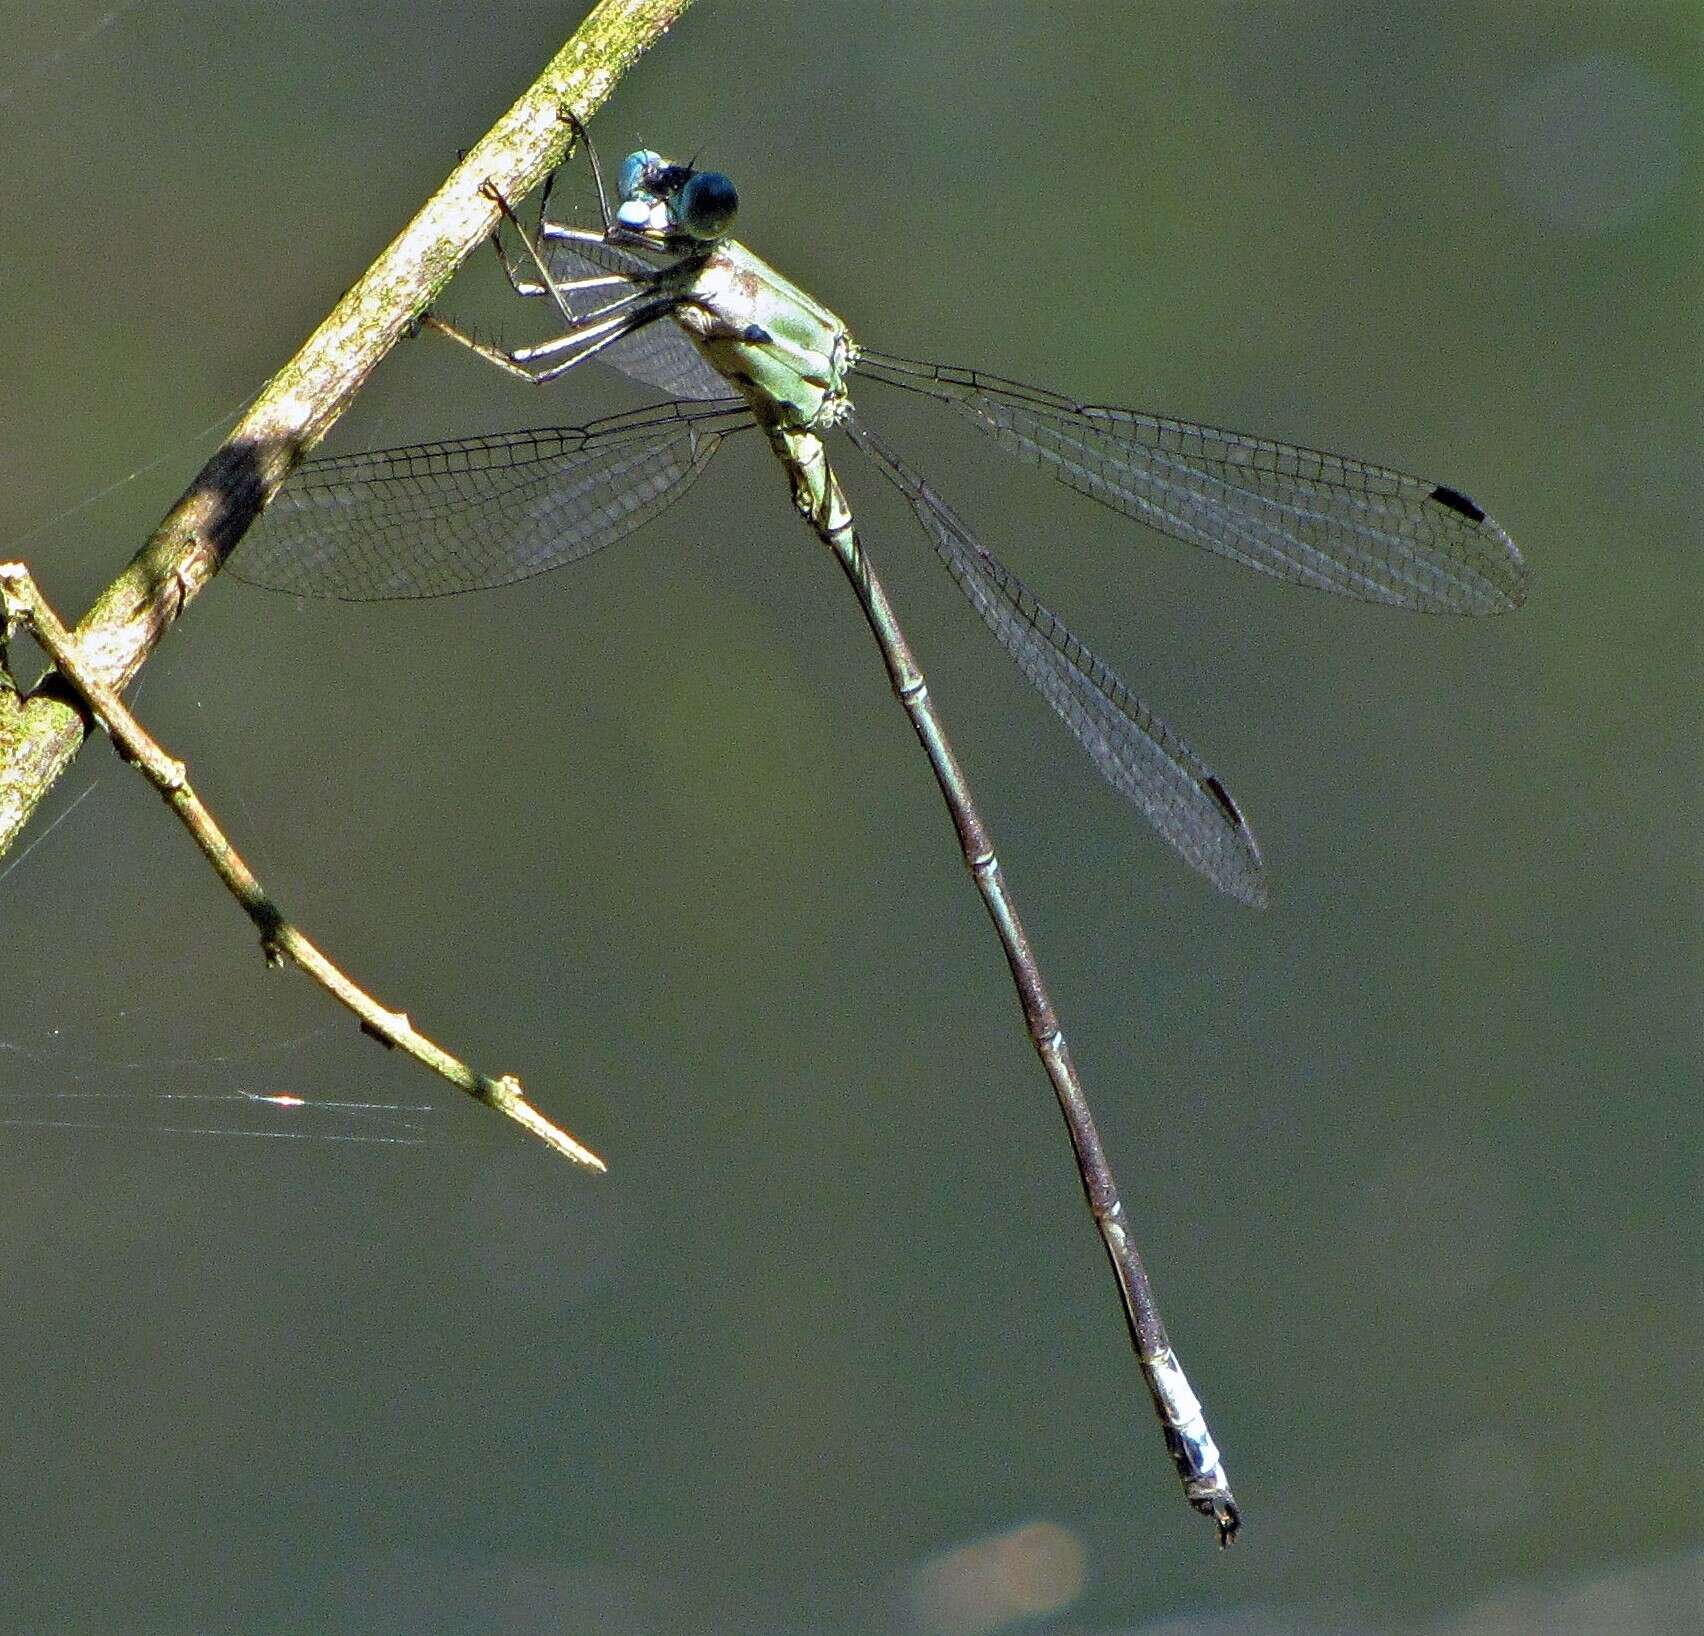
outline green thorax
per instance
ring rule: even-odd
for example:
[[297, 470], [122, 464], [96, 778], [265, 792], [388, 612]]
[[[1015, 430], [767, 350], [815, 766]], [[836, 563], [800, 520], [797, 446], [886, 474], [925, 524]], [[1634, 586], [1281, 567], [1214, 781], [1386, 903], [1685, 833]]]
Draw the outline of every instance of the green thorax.
[[736, 241], [723, 238], [698, 262], [683, 270], [681, 289], [687, 299], [673, 314], [714, 368], [747, 400], [759, 422], [769, 429], [821, 431], [838, 422], [849, 403], [844, 381], [856, 358], [856, 344], [839, 318]]

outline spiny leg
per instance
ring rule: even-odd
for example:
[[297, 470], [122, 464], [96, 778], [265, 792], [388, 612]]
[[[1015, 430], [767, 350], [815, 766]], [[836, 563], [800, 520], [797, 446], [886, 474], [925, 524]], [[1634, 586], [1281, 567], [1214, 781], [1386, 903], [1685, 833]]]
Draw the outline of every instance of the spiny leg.
[[[668, 315], [674, 304], [673, 298], [656, 298], [642, 304], [637, 294], [632, 305], [610, 317], [577, 323], [570, 332], [535, 346], [509, 350], [483, 342], [434, 313], [423, 318], [422, 325], [460, 344], [504, 372], [535, 385], [543, 385], [561, 376], [634, 330]], [[539, 371], [528, 367], [530, 360], [553, 355], [575, 347], [573, 356]]]
[[[497, 201], [504, 218], [514, 223], [524, 242], [534, 244], [557, 233], [550, 231], [557, 225], [548, 222], [546, 212], [558, 175], [571, 163], [576, 149], [583, 147], [590, 161], [597, 194], [602, 233], [588, 236], [600, 240], [608, 235], [613, 224], [600, 162], [586, 127], [571, 107], [558, 109], [558, 121], [569, 125], [571, 132], [569, 147], [562, 160], [546, 176], [539, 192], [536, 229], [530, 239], [503, 197], [489, 183], [485, 191]], [[524, 284], [502, 245], [500, 228], [492, 234], [492, 242], [511, 287], [521, 296], [536, 296], [554, 288], [548, 277], [543, 285]]]
[[[548, 294], [567, 323], [573, 328], [616, 310], [628, 297], [621, 297], [583, 316], [575, 313], [566, 298], [569, 291], [602, 288], [624, 288], [630, 291], [637, 280], [618, 274], [603, 274], [561, 282], [552, 275], [538, 247], [549, 229], [549, 236], [602, 243], [604, 236], [555, 227], [544, 220], [541, 207], [537, 238], [527, 233], [506, 197], [489, 182], [480, 190], [497, 204], [501, 219], [491, 239], [509, 284], [518, 296], [533, 297]], [[513, 226], [526, 250], [528, 260], [539, 277], [536, 283], [522, 278], [520, 269], [509, 257], [500, 238], [503, 223]]]
[[[606, 237], [614, 225], [608, 202], [608, 196], [598, 155], [587, 128], [572, 109], [564, 107], [557, 112], [559, 120], [571, 126], [571, 152], [575, 146], [583, 148], [589, 161], [597, 194], [603, 233]], [[558, 172], [553, 171], [546, 181], [540, 197], [540, 232], [542, 237], [545, 226], [544, 208]]]
[[[491, 238], [511, 287], [523, 297], [548, 293], [569, 327], [563, 335], [529, 346], [509, 350], [484, 342], [433, 312], [421, 324], [464, 346], [504, 372], [535, 385], [547, 384], [639, 327], [667, 315], [676, 303], [672, 296], [655, 297], [639, 278], [610, 274], [560, 282], [553, 277], [533, 236], [528, 234], [505, 195], [489, 181], [480, 190], [497, 205], [501, 220]], [[535, 284], [522, 280], [503, 247], [500, 230], [505, 222], [517, 232], [541, 281]], [[615, 287], [626, 292], [583, 315], [575, 312], [567, 299], [567, 292]], [[557, 227], [544, 221], [541, 201], [540, 234], [550, 227], [552, 236], [604, 243], [602, 235]], [[567, 351], [573, 355], [542, 370], [530, 367], [536, 360], [558, 356]], [[600, 208], [608, 220], [599, 171]], [[578, 136], [585, 136], [579, 121], [569, 114]]]

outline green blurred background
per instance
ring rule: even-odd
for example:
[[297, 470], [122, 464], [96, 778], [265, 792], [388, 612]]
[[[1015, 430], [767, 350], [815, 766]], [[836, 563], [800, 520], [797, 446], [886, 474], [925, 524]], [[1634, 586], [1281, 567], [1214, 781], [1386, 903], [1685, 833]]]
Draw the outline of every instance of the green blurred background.
[[[1173, 1329], [1248, 1512], [1245, 1542], [1221, 1557], [1164, 1461], [1053, 1105], [932, 784], [836, 569], [796, 519], [765, 450], [735, 445], [664, 519], [579, 568], [490, 596], [381, 610], [297, 604], [218, 584], [148, 667], [137, 698], [286, 906], [356, 972], [482, 1066], [514, 1070], [613, 1170], [580, 1176], [365, 1040], [300, 979], [265, 972], [245, 923], [148, 790], [91, 745], [0, 884], [4, 1443], [3, 1630], [788, 1633], [1693, 1631], [1698, 1617], [1698, 1079], [1699, 13], [1696, 5], [874, 5], [702, 0], [595, 122], [606, 157], [645, 143], [736, 177], [745, 239], [880, 346], [1388, 462], [1465, 488], [1507, 524], [1534, 566], [1530, 605], [1497, 622], [1424, 621], [1288, 590], [1158, 539], [1044, 483], [947, 418], [865, 394], [871, 417], [1226, 779], [1266, 845], [1275, 902], [1262, 916], [1215, 896], [1123, 809], [967, 611], [895, 498], [847, 451], [847, 481], [985, 805], [1061, 1007]], [[5, 7], [0, 535], [70, 613], [87, 604], [195, 470], [216, 426], [262, 382], [579, 20], [581, 4], [145, 4]], [[397, 352], [337, 434], [337, 448], [596, 417], [644, 400], [601, 371], [535, 395], [426, 339]], [[452, 288], [448, 311], [516, 341], [537, 333], [482, 258]], [[217, 1100], [256, 1091], [430, 1111], [290, 1117]]]

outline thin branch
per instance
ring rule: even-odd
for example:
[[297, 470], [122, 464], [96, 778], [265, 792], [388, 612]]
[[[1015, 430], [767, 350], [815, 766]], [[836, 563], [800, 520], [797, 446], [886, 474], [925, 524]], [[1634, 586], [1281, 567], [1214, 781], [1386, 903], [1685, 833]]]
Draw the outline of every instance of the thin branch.
[[527, 1102], [519, 1080], [509, 1074], [496, 1079], [477, 1072], [415, 1030], [405, 1013], [389, 1011], [347, 976], [283, 916], [189, 784], [185, 764], [169, 755], [144, 729], [113, 690], [90, 672], [72, 635], [64, 627], [22, 563], [0, 564], [0, 601], [8, 622], [22, 620], [63, 678], [109, 735], [121, 754], [144, 774], [182, 821], [219, 876], [260, 931], [262, 948], [270, 964], [292, 962], [359, 1018], [365, 1031], [401, 1050], [482, 1103], [508, 1116], [561, 1155], [599, 1171], [606, 1170], [604, 1162]]
[[[210, 579], [293, 467], [325, 435], [373, 368], [430, 306], [466, 255], [489, 238], [499, 214], [487, 185], [510, 200], [525, 195], [561, 160], [571, 135], [562, 110], [588, 120], [639, 55], [677, 20], [691, 0], [601, 0], [537, 80], [488, 133], [262, 393], [139, 553], [80, 621], [74, 637], [88, 675], [116, 691], [126, 687], [169, 626]], [[0, 856], [8, 850], [20, 829], [80, 747], [90, 725], [76, 698], [49, 676], [26, 698], [0, 687]]]

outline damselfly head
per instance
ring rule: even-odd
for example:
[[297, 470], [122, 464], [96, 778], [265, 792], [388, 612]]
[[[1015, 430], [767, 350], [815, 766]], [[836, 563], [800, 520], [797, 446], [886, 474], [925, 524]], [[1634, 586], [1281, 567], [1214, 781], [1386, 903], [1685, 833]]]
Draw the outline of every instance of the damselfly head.
[[726, 234], [737, 212], [737, 193], [731, 180], [721, 173], [695, 171], [692, 167], [671, 163], [651, 150], [641, 150], [626, 157], [619, 173], [621, 200], [615, 216], [619, 225], [627, 230], [712, 242]]

